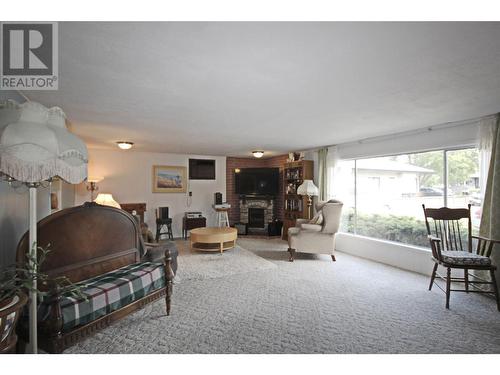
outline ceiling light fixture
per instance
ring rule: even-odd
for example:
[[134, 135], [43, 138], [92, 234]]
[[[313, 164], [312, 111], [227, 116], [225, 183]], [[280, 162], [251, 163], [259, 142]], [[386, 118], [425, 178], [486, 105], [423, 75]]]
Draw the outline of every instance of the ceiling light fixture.
[[258, 150], [254, 150], [256, 151], [252, 151], [253, 156], [256, 158], [260, 158], [264, 155], [264, 151]]
[[132, 142], [122, 141], [118, 141], [117, 144], [120, 149], [125, 150], [131, 149], [134, 143]]

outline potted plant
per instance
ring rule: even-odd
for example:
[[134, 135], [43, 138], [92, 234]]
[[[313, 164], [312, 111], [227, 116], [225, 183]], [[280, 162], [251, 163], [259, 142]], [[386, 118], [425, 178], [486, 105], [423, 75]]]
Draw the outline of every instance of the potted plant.
[[[34, 260], [28, 252], [27, 257], [28, 260], [24, 266], [11, 265], [0, 270], [0, 354], [13, 352], [17, 342], [16, 326], [23, 308], [28, 302], [27, 292], [32, 291], [36, 291], [40, 300], [47, 294], [48, 286], [55, 287], [65, 292], [69, 292], [77, 298], [86, 298], [81, 292], [81, 288], [71, 282], [65, 277], [50, 278], [49, 276], [39, 271], [47, 255], [51, 251], [47, 248], [38, 248], [38, 258]], [[37, 288], [34, 287], [34, 280], [37, 280]]]
[[[8, 293], [3, 290], [0, 290], [0, 353], [9, 353], [13, 351], [17, 342], [17, 336], [15, 332], [15, 328], [23, 307], [27, 303], [28, 298], [24, 292], [19, 289], [14, 294]], [[3, 280], [1, 284], [3, 288]]]

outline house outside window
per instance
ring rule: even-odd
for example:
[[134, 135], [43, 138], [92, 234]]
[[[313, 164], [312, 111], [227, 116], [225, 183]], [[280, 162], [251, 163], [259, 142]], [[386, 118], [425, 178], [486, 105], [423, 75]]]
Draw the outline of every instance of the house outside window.
[[478, 230], [481, 213], [480, 170], [479, 151], [473, 147], [468, 149], [445, 150], [352, 160], [344, 160], [337, 163], [333, 175], [331, 191], [335, 192], [334, 198], [342, 200], [344, 204], [341, 227], [341, 231], [385, 240], [394, 241], [416, 246], [429, 247], [427, 233], [423, 218], [422, 203], [427, 207], [466, 207], [470, 202], [471, 206], [474, 231]]

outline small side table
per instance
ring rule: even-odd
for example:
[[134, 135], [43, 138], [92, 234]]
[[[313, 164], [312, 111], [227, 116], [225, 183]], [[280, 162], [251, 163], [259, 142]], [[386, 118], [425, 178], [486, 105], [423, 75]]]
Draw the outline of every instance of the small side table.
[[183, 238], [187, 240], [187, 235], [189, 231], [189, 230], [198, 228], [202, 227], [206, 227], [206, 219], [205, 217], [197, 218], [189, 218], [185, 216], [183, 218]]

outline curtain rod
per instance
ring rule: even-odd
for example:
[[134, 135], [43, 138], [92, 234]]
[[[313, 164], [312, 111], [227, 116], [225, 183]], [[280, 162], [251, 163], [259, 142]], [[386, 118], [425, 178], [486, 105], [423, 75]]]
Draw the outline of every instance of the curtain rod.
[[355, 141], [351, 141], [343, 143], [328, 145], [312, 149], [311, 151], [316, 151], [320, 149], [325, 148], [336, 146], [352, 145], [356, 144], [360, 144], [396, 138], [404, 136], [421, 134], [435, 130], [444, 129], [457, 126], [466, 125], [466, 124], [488, 119], [493, 118], [500, 115], [500, 113], [494, 113], [488, 115], [457, 121], [451, 121], [416, 129], [410, 130], [389, 134], [383, 135], [364, 138]]

